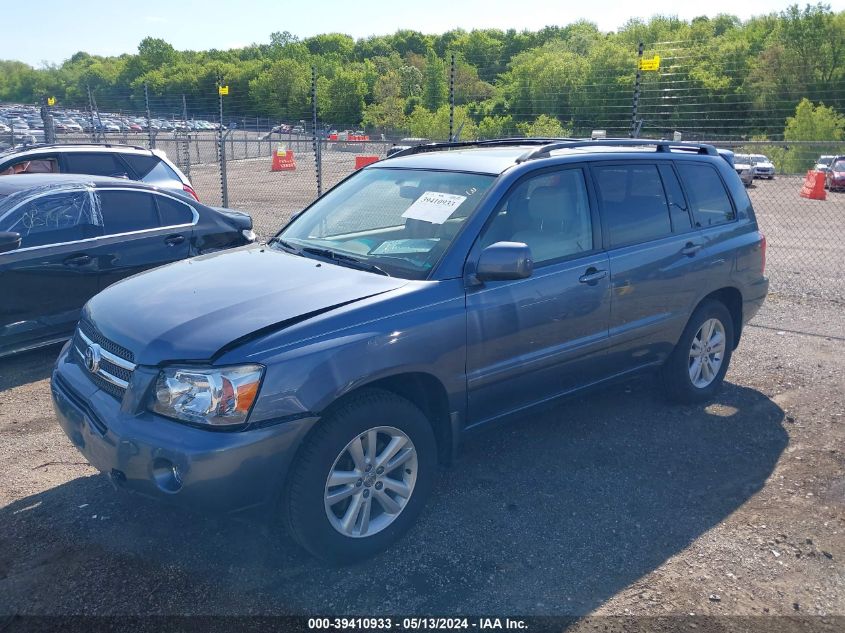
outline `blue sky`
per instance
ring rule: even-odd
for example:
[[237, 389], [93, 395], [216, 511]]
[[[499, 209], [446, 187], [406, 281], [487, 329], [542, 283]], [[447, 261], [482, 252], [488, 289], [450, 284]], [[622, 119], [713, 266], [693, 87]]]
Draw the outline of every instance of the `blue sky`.
[[[535, 30], [549, 24], [564, 25], [582, 18], [595, 22], [603, 31], [615, 30], [632, 17], [646, 18], [659, 13], [689, 19], [703, 13], [712, 16], [722, 12], [734, 14], [742, 19], [783, 9], [792, 2], [781, 0], [709, 0], [705, 2], [684, 2], [677, 0], [591, 0], [576, 2], [560, 0], [325, 0], [290, 2], [286, 0], [206, 0], [199, 2], [172, 0], [137, 0], [133, 3], [98, 0], [39, 0], [35, 3], [17, 1], [5, 3], [0, 13], [0, 59], [16, 59], [37, 66], [44, 62], [59, 63], [79, 50], [104, 56], [136, 51], [138, 43], [146, 36], [162, 37], [178, 49], [233, 48], [256, 42], [268, 42], [270, 32], [287, 30], [301, 37], [328, 32], [345, 32], [357, 38], [375, 34], [391, 33], [400, 28], [412, 28], [428, 33], [439, 33], [454, 28], [510, 28]], [[830, 0], [834, 11], [845, 11], [845, 0]]]

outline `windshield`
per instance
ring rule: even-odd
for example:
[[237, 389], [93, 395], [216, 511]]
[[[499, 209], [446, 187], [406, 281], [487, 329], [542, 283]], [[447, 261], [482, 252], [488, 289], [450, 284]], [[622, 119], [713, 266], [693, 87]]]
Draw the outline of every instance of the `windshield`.
[[768, 162], [769, 162], [769, 159], [764, 155], [752, 155], [752, 159], [755, 163]]
[[817, 164], [828, 166], [832, 161], [833, 160], [833, 156], [821, 156], [818, 161]]
[[736, 155], [735, 156], [735, 164], [747, 164], [751, 163], [749, 155], [739, 154]]
[[845, 160], [840, 160], [833, 164], [833, 168], [832, 166], [833, 171], [838, 172], [845, 172]]
[[[494, 176], [466, 173], [403, 169], [371, 168], [356, 175], [328, 193], [278, 235], [273, 242], [276, 248], [293, 248], [306, 255], [316, 254], [335, 259], [340, 263], [360, 262], [389, 275], [410, 279], [424, 279], [446, 250], [466, 219], [475, 209], [494, 180]], [[342, 259], [334, 258], [331, 254], [338, 254]]]

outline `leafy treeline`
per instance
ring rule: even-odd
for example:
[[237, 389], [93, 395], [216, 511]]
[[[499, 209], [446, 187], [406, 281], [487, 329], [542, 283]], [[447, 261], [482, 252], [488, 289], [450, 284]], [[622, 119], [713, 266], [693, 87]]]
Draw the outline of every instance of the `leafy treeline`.
[[550, 26], [538, 31], [454, 30], [436, 36], [408, 30], [356, 40], [344, 34], [324, 34], [301, 40], [288, 32], [273, 33], [269, 42], [232, 50], [178, 51], [161, 39], [145, 38], [135, 54], [101, 58], [80, 51], [60, 65], [36, 69], [16, 61], [0, 61], [0, 101], [32, 102], [46, 94], [55, 95], [61, 105], [85, 106], [89, 85], [101, 108], [142, 110], [145, 83], [155, 110], [181, 112], [183, 94], [192, 111], [214, 112], [218, 76], [230, 87], [226, 110], [239, 116], [267, 116], [286, 122], [309, 117], [311, 68], [317, 67], [319, 115], [328, 123], [442, 139], [449, 129], [449, 80], [451, 56], [455, 54], [455, 128], [462, 128], [462, 138], [493, 137], [520, 133], [542, 135], [582, 134], [595, 127], [625, 133], [629, 126], [638, 41], [646, 44], [645, 57], [658, 53], [664, 57], [660, 73], [645, 73], [641, 106], [645, 132], [681, 129], [713, 135], [782, 136], [786, 121], [803, 97], [845, 112], [845, 12], [835, 13], [822, 3], [741, 21], [729, 15], [683, 21], [671, 16], [629, 21], [615, 33], [601, 33], [594, 24], [581, 21], [563, 27]]

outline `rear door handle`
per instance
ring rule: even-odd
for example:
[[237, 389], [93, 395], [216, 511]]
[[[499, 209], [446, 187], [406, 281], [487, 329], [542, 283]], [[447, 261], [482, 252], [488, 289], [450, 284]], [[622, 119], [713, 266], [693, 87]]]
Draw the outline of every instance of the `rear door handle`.
[[584, 274], [579, 277], [579, 282], [593, 285], [600, 280], [606, 277], [608, 273], [606, 270], [599, 270], [593, 267], [591, 267], [586, 270]]
[[698, 244], [691, 242], [687, 242], [685, 246], [682, 250], [682, 254], [690, 257], [695, 256], [702, 247], [702, 244]]
[[182, 235], [172, 235], [165, 238], [165, 243], [169, 246], [174, 246], [182, 243], [185, 241], [185, 237]]
[[91, 257], [85, 254], [72, 256], [67, 258], [63, 261], [64, 265], [69, 266], [76, 267], [83, 266], [91, 262]]

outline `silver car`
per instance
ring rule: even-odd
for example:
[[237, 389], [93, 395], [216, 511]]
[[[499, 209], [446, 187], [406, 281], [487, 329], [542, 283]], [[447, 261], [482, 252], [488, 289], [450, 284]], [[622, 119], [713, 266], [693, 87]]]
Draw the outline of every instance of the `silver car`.
[[734, 157], [734, 167], [741, 180], [746, 187], [750, 186], [753, 182], [754, 176], [754, 166], [749, 154], [736, 154]]

